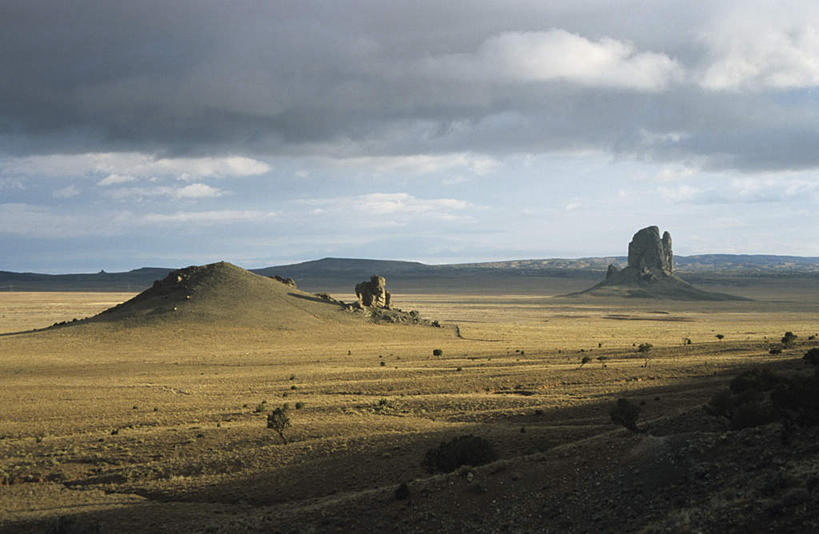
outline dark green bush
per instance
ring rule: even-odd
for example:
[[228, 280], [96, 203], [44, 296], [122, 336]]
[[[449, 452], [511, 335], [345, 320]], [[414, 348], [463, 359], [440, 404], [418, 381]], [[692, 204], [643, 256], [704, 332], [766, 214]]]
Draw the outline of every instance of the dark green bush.
[[429, 472], [451, 472], [464, 465], [475, 466], [486, 464], [497, 459], [497, 455], [489, 441], [483, 438], [472, 435], [466, 435], [457, 437], [447, 442], [443, 442], [437, 447], [427, 451], [422, 466]]
[[304, 403], [302, 402], [296, 402], [295, 404], [295, 408], [298, 410], [303, 408], [304, 407]]
[[749, 390], [755, 390], [761, 392], [772, 390], [782, 379], [769, 370], [756, 368], [742, 373], [738, 375], [731, 381], [729, 386], [732, 393], [739, 394]]
[[442, 356], [443, 352], [443, 350], [439, 348], [437, 348], [432, 351], [433, 356]]
[[639, 432], [636, 423], [639, 416], [640, 406], [626, 399], [621, 398], [612, 406], [609, 412], [612, 422], [623, 426], [633, 432]]
[[819, 367], [819, 348], [810, 348], [805, 354], [803, 358], [808, 364]]
[[286, 444], [287, 440], [284, 434], [284, 430], [291, 426], [291, 422], [289, 417], [287, 414], [285, 409], [281, 408], [275, 408], [267, 417], [267, 428], [274, 430], [279, 434], [283, 442]]
[[798, 336], [794, 334], [790, 331], [786, 331], [781, 341], [784, 348], [792, 348], [795, 344], [795, 342]]
[[646, 353], [651, 351], [653, 347], [654, 346], [650, 343], [641, 343], [638, 347], [638, 352], [642, 352]]

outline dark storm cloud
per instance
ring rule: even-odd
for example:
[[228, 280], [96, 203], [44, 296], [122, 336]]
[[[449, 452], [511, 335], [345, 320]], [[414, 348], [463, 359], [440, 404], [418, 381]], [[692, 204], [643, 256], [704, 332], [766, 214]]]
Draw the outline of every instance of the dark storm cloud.
[[790, 96], [792, 88], [812, 87], [812, 75], [793, 65], [787, 72], [771, 71], [769, 52], [736, 59], [760, 65], [754, 77], [732, 79], [732, 39], [747, 30], [726, 24], [725, 39], [711, 38], [729, 2], [694, 10], [685, 2], [644, 3], [577, 2], [274, 2], [140, 1], [126, 2], [0, 2], [0, 146], [8, 154], [98, 151], [139, 151], [160, 154], [269, 154], [349, 156], [429, 153], [467, 150], [492, 154], [593, 149], [657, 159], [690, 160], [706, 166], [752, 170], [813, 167], [817, 166], [815, 101], [801, 94]]

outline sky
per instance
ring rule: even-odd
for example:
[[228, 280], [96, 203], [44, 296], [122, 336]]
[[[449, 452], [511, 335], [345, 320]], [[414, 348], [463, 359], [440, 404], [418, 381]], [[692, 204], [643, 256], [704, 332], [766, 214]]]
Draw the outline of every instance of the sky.
[[466, 1], [286, 1], [133, 0], [129, 2], [0, 0], [0, 270], [51, 272], [117, 271], [146, 266], [176, 267], [225, 260], [250, 268], [336, 256], [448, 263], [511, 259], [624, 255], [632, 233], [651, 224], [672, 232], [676, 254], [753, 253], [819, 256], [819, 3], [811, 1]]

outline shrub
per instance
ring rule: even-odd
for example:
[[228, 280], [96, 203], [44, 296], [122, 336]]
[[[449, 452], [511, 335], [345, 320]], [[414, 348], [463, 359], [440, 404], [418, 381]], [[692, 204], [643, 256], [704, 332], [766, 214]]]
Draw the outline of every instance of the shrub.
[[767, 369], [761, 369], [757, 368], [743, 372], [732, 379], [729, 385], [731, 392], [735, 394], [740, 394], [747, 391], [755, 391], [762, 392], [772, 390], [782, 379]]
[[686, 345], [690, 345], [692, 344], [692, 340], [689, 338], [687, 337], [683, 339], [683, 343]]
[[581, 367], [587, 363], [591, 362], [592, 360], [592, 358], [588, 356], [584, 356], [581, 360], [579, 367]]
[[396, 500], [404, 500], [409, 498], [410, 494], [408, 486], [406, 483], [402, 483], [397, 487], [395, 491], [394, 496]]
[[295, 403], [295, 408], [298, 410], [303, 408], [304, 407], [304, 403], [299, 401]]
[[805, 425], [819, 425], [819, 380], [815, 377], [801, 377], [792, 379], [786, 383], [781, 384], [771, 393], [771, 399], [773, 406], [777, 413], [784, 417]]
[[254, 411], [257, 413], [261, 413], [265, 411], [266, 411], [267, 407], [267, 405], [266, 407], [267, 402], [266, 400], [262, 400], [256, 407]]
[[721, 341], [724, 337], [724, 335], [722, 334], [716, 334], [715, 337], [719, 340]]
[[497, 456], [491, 444], [486, 439], [472, 435], [463, 435], [446, 442], [442, 442], [438, 447], [427, 450], [422, 466], [429, 472], [451, 472], [464, 465], [475, 466], [482, 465], [496, 460]]
[[782, 353], [782, 349], [777, 347], [774, 347], [769, 350], [769, 353], [773, 355], [777, 355]]
[[807, 363], [814, 366], [819, 367], [819, 348], [810, 348], [805, 354], [803, 358]]
[[641, 352], [646, 353], [651, 351], [653, 347], [654, 346], [650, 343], [641, 343], [638, 347], [638, 352]]
[[731, 418], [731, 427], [734, 429], [740, 429], [758, 426], [770, 423], [775, 419], [774, 415], [771, 409], [759, 402], [746, 402], [738, 405], [733, 411]]
[[442, 356], [443, 352], [443, 350], [439, 348], [437, 348], [432, 351], [433, 356]]
[[641, 408], [636, 404], [626, 399], [621, 398], [612, 406], [609, 413], [612, 421], [617, 424], [620, 424], [632, 432], [639, 432], [636, 423]]
[[284, 434], [284, 430], [291, 426], [291, 422], [284, 408], [275, 408], [267, 417], [267, 428], [271, 429], [277, 432], [286, 445], [287, 440]]
[[383, 361], [381, 361], [380, 364], [381, 367], [386, 366], [386, 363]]
[[790, 331], [787, 331], [782, 338], [781, 342], [784, 348], [792, 348], [795, 344], [795, 342], [798, 336], [794, 334]]

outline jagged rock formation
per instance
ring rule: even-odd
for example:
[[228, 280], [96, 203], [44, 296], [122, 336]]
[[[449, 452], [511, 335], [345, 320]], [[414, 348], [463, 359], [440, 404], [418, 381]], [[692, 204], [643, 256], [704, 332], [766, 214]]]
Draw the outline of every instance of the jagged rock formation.
[[643, 272], [660, 270], [669, 276], [673, 271], [673, 257], [670, 232], [665, 231], [661, 239], [658, 226], [650, 226], [639, 231], [634, 235], [628, 249], [628, 267], [636, 268]]
[[269, 277], [278, 281], [288, 286], [295, 288], [297, 288], [297, 284], [293, 278], [285, 278], [278, 275], [272, 275], [274, 276], [269, 276]]
[[642, 229], [635, 233], [628, 247], [628, 264], [623, 270], [612, 264], [608, 267], [605, 280], [587, 290], [573, 295], [588, 294], [592, 295], [674, 299], [679, 300], [743, 300], [739, 297], [704, 291], [694, 287], [674, 274], [674, 265], [671, 235], [666, 230], [661, 237], [658, 226], [651, 226]]
[[369, 281], [361, 282], [355, 286], [355, 293], [360, 306], [370, 308], [390, 308], [391, 295], [386, 289], [386, 279], [382, 276], [373, 275]]

